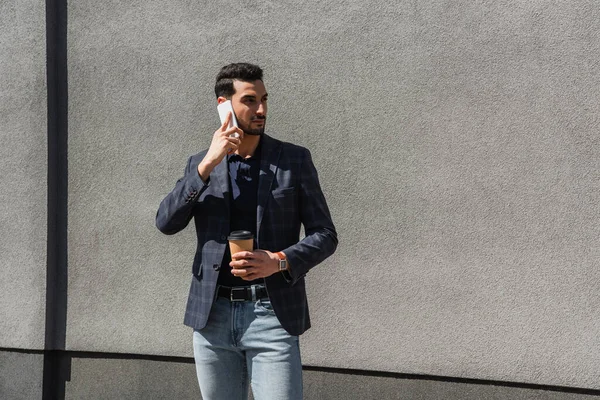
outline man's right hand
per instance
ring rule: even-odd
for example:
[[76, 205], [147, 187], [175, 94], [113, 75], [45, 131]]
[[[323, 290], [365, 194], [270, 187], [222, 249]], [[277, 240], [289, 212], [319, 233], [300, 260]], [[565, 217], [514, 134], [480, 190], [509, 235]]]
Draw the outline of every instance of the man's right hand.
[[[206, 182], [211, 172], [215, 166], [219, 164], [228, 153], [235, 152], [238, 148], [243, 137], [243, 131], [239, 128], [235, 127], [227, 128], [231, 119], [231, 111], [223, 122], [219, 129], [214, 133], [212, 141], [208, 151], [204, 158], [198, 165], [198, 173], [203, 181]], [[234, 137], [235, 133], [239, 134], [239, 137]]]

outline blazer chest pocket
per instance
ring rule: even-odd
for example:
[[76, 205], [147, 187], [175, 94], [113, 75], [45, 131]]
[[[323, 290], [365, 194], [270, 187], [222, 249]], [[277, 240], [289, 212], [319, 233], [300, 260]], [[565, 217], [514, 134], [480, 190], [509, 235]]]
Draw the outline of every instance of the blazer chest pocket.
[[288, 187], [286, 188], [282, 188], [273, 190], [271, 193], [272, 197], [276, 199], [283, 198], [287, 196], [294, 196], [295, 194], [295, 187]]
[[271, 204], [267, 206], [271, 211], [288, 212], [296, 208], [296, 201], [297, 195], [295, 187], [285, 187], [287, 188], [276, 189], [271, 192]]

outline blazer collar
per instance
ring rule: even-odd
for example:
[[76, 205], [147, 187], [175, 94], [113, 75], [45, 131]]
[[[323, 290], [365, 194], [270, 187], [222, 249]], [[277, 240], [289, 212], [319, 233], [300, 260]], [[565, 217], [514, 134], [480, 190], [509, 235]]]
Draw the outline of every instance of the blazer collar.
[[267, 135], [263, 134], [261, 141], [261, 157], [259, 177], [259, 182], [257, 198], [257, 226], [256, 230], [257, 234], [257, 243], [260, 247], [260, 228], [265, 208], [270, 197], [271, 188], [278, 166], [282, 143], [282, 142]]
[[227, 209], [227, 213], [229, 213], [230, 202], [229, 189], [228, 163], [227, 157], [224, 157], [222, 161], [215, 167], [212, 173], [212, 179], [214, 179], [214, 182], [223, 194], [223, 195]]
[[[263, 134], [260, 145], [260, 166], [258, 194], [259, 200], [257, 205], [263, 205], [268, 196], [261, 196], [261, 192], [269, 192], [278, 161], [282, 142], [267, 135]], [[223, 193], [228, 192], [229, 188], [228, 163], [228, 158], [226, 155], [221, 162], [214, 168], [211, 179], [215, 179], [216, 183]], [[262, 197], [263, 202], [259, 201]]]
[[[271, 187], [277, 170], [281, 150], [282, 142], [263, 133], [261, 140], [260, 166], [257, 199], [257, 225], [256, 230], [257, 234], [256, 241], [259, 245], [260, 235], [260, 227], [264, 215], [264, 211], [270, 196]], [[228, 166], [228, 158], [224, 156], [224, 159], [214, 168], [211, 179], [214, 179], [215, 183], [220, 189], [223, 195], [227, 210], [227, 215], [229, 215], [230, 209], [229, 183]]]

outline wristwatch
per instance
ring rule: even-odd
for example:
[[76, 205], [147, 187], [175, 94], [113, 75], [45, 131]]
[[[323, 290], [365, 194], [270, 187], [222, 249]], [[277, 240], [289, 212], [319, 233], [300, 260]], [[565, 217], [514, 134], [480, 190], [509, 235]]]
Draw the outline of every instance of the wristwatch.
[[285, 255], [283, 252], [277, 252], [276, 255], [278, 256], [279, 260], [279, 271], [285, 271], [289, 270], [289, 268], [286, 256]]

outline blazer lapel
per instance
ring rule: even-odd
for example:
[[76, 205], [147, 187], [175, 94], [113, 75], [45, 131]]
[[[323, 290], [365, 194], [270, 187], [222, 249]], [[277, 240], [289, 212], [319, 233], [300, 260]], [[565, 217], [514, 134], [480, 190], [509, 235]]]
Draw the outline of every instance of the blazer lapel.
[[229, 215], [230, 203], [229, 188], [228, 165], [228, 160], [227, 155], [214, 169], [211, 174], [211, 178], [223, 194], [224, 199], [227, 211], [227, 215]]
[[272, 138], [265, 134], [263, 134], [261, 146], [261, 157], [257, 198], [257, 225], [256, 229], [257, 235], [257, 243], [260, 247], [260, 230], [262, 219], [264, 215], [264, 211], [270, 196], [271, 186], [277, 170], [281, 147], [281, 142]]

